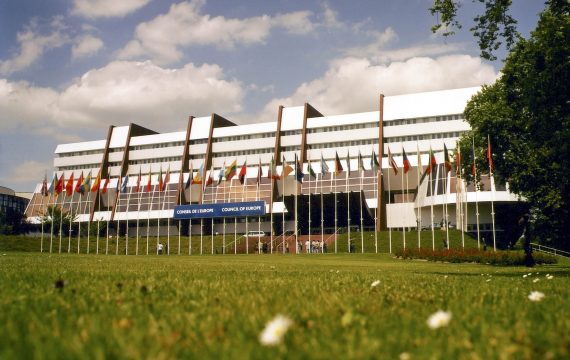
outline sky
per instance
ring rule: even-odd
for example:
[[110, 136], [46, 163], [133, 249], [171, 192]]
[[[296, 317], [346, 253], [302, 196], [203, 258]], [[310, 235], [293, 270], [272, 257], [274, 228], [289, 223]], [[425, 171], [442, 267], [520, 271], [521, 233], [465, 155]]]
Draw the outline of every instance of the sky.
[[[392, 95], [493, 84], [499, 75], [506, 53], [503, 48], [497, 53], [499, 60], [492, 62], [480, 60], [476, 39], [467, 31], [473, 24], [472, 18], [484, 9], [479, 2], [462, 1], [458, 16], [464, 27], [449, 39], [429, 31], [438, 19], [429, 14], [430, 0], [357, 0], [353, 1], [259, 0], [202, 0], [180, 1], [152, 0], [0, 0], [0, 184], [21, 192], [30, 192], [45, 176], [52, 177], [54, 152], [57, 144], [105, 139], [109, 125], [128, 125], [131, 121], [159, 132], [184, 131], [189, 116], [207, 116], [215, 112], [238, 124], [276, 121], [278, 106], [299, 106], [308, 102], [325, 115], [375, 111], [379, 94]], [[518, 21], [518, 31], [526, 38], [535, 27], [544, 2], [535, 0], [517, 0], [510, 11]]]

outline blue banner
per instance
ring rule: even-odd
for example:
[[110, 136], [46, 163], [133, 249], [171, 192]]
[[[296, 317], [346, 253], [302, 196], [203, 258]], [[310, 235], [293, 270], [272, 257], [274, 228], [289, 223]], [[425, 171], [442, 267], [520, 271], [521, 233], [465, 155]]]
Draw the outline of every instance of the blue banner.
[[206, 218], [229, 217], [235, 217], [256, 216], [265, 215], [265, 201], [253, 201], [251, 202], [244, 202], [222, 203], [215, 204], [185, 205], [176, 206], [174, 209], [174, 219], [187, 219]]

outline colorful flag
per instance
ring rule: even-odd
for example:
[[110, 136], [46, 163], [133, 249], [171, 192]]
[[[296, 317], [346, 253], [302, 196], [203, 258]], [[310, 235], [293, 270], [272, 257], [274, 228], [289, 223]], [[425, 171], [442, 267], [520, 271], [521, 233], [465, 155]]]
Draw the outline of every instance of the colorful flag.
[[167, 187], [169, 182], [170, 182], [170, 164], [165, 175], [164, 180], [162, 186], [160, 189], [160, 191], [164, 191]]
[[490, 174], [491, 176], [494, 171], [494, 165], [492, 156], [492, 152], [490, 140], [489, 135], [488, 136], [488, 144], [486, 154], [487, 159], [489, 166]]
[[234, 175], [235, 177], [237, 166], [237, 159], [235, 159], [226, 170], [225, 173], [226, 182], [231, 180]]
[[343, 170], [343, 167], [342, 167], [337, 151], [335, 154], [335, 175], [336, 175], [340, 174]]
[[362, 172], [363, 171], [365, 170], [363, 160], [363, 158], [360, 151], [359, 150], [358, 159], [358, 171]]
[[243, 185], [245, 181], [245, 177], [247, 172], [247, 168], [246, 163], [245, 161], [241, 168], [238, 176], [239, 178], [240, 184], [242, 184]]
[[185, 185], [185, 189], [188, 189], [192, 183], [193, 173], [192, 164], [190, 164], [190, 168], [188, 178]]
[[82, 196], [84, 193], [84, 188], [82, 187], [84, 178], [83, 176], [83, 172], [81, 172], [80, 176], [78, 179], [74, 189], [76, 193], [80, 193]]
[[147, 182], [145, 189], [146, 192], [150, 192], [152, 187], [152, 172], [151, 167], [149, 167], [149, 171], [148, 175]]
[[122, 193], [126, 193], [127, 191], [128, 180], [129, 178], [127, 173], [126, 175], [122, 180], [121, 185], [121, 191]]
[[263, 176], [261, 162], [260, 158], [259, 161], [258, 167], [257, 180], [257, 184], [260, 184], [262, 176]]
[[158, 177], [158, 190], [161, 191], [162, 191], [163, 183], [162, 172], [162, 168], [160, 165], [160, 169]]
[[108, 186], [110, 182], [110, 174], [108, 173], [107, 177], [103, 186], [102, 192], [104, 195], [107, 191]]
[[428, 173], [433, 173], [435, 170], [437, 163], [435, 156], [431, 147], [430, 145], [430, 147], [428, 159], [428, 165], [426, 168], [425, 172]]
[[42, 196], [47, 196], [49, 195], [47, 183], [47, 173], [44, 177], [42, 184], [41, 190], [40, 192]]
[[56, 174], [54, 173], [51, 184], [50, 185], [48, 191], [51, 194], [53, 194], [58, 181]]
[[447, 172], [451, 171], [452, 167], [452, 165], [450, 159], [448, 150], [445, 143], [444, 144], [444, 165], [446, 169], [446, 173]]
[[140, 190], [140, 186], [142, 175], [140, 167], [139, 168], [139, 172], [136, 183], [134, 190], [135, 193], [138, 193]]
[[389, 147], [388, 148], [388, 160], [389, 164], [392, 168], [396, 176], [398, 173], [398, 167], [393, 156]]
[[[64, 192], [63, 191], [64, 185], [64, 179], [63, 172], [54, 187], [54, 191], [57, 197], [60, 193]], [[54, 175], [55, 177], [55, 174]]]
[[295, 176], [297, 181], [301, 183], [303, 182], [304, 174], [302, 171], [302, 168], [300, 164], [296, 153], [295, 156]]
[[316, 174], [314, 170], [311, 165], [311, 163], [312, 162], [308, 161], [308, 171], [310, 176], [316, 179]]
[[329, 171], [329, 168], [326, 162], [323, 157], [322, 152], [321, 155], [321, 176], [322, 176], [326, 175]]
[[95, 192], [99, 190], [100, 186], [101, 178], [101, 170], [99, 170], [98, 174], [95, 180], [91, 189], [91, 192]]
[[285, 178], [294, 170], [291, 166], [287, 164], [286, 159], [283, 157], [282, 169], [281, 178]]
[[209, 171], [208, 178], [206, 182], [205, 186], [208, 186], [213, 184], [213, 176], [212, 176], [214, 171], [212, 166], [211, 170]]
[[372, 152], [371, 161], [370, 159], [371, 170], [377, 171], [379, 169], [380, 165], [377, 158], [377, 154], [376, 156], [374, 149]]
[[191, 184], [202, 184], [203, 180], [202, 173], [203, 175], [203, 164], [201, 164], [199, 169], [194, 176], [192, 180]]
[[455, 163], [455, 168], [456, 174], [461, 174], [461, 160], [462, 162], [460, 147], [458, 143], [456, 144]]
[[87, 191], [88, 193], [91, 187], [91, 171], [90, 171], [83, 181], [80, 186], [80, 190], [81, 194], [83, 194]]
[[[74, 188], [73, 182], [74, 184], [74, 178], [73, 180], [74, 175], [73, 172], [72, 172], [70, 177], [67, 182], [65, 186], [66, 195], [68, 196], [72, 196]], [[62, 175], [63, 177], [63, 174]]]
[[275, 166], [274, 158], [272, 157], [268, 171], [267, 177], [271, 179], [274, 179], [278, 180], [281, 178], [277, 173]]
[[225, 172], [225, 161], [223, 165], [220, 169], [218, 175], [218, 185], [222, 182]]
[[408, 158], [404, 148], [402, 146], [403, 158], [403, 166], [404, 174], [407, 174], [411, 166], [410, 162]]

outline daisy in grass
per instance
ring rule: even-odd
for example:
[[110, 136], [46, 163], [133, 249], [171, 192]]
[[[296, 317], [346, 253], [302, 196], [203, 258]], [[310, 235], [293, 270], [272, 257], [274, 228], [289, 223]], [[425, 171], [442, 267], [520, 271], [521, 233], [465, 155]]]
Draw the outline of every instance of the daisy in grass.
[[427, 321], [427, 325], [432, 329], [437, 329], [441, 327], [444, 327], [448, 325], [450, 321], [452, 316], [451, 312], [448, 312], [440, 310], [430, 316]]
[[528, 298], [530, 301], [537, 302], [541, 301], [544, 299], [545, 295], [544, 293], [537, 291], [532, 291], [528, 296]]
[[376, 280], [371, 283], [371, 288], [374, 288], [380, 284], [380, 281], [378, 280]]
[[265, 328], [260, 335], [259, 339], [261, 344], [265, 346], [273, 346], [277, 345], [281, 343], [283, 337], [292, 323], [291, 319], [283, 315], [279, 314], [267, 323]]

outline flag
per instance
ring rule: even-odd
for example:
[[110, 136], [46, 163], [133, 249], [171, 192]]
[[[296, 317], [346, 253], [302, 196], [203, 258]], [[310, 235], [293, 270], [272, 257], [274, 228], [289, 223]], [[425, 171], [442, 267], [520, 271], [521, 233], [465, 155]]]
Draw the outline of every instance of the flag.
[[316, 174], [314, 170], [311, 165], [311, 163], [309, 160], [308, 165], [308, 171], [310, 176], [316, 179]]
[[303, 182], [304, 173], [302, 172], [302, 168], [297, 156], [297, 154], [295, 154], [295, 176], [297, 181], [301, 183]]
[[150, 167], [149, 166], [149, 171], [148, 175], [147, 182], [145, 190], [146, 192], [150, 192], [152, 187], [152, 171]]
[[218, 175], [218, 186], [222, 181], [224, 176], [225, 170], [225, 161], [223, 165], [220, 169]]
[[403, 158], [403, 168], [404, 174], [407, 174], [411, 166], [410, 162], [407, 156], [404, 148], [402, 146]]
[[80, 186], [80, 190], [81, 194], [84, 194], [86, 190], [88, 193], [91, 187], [91, 170], [88, 174], [87, 178], [86, 176], [85, 178]]
[[432, 173], [435, 171], [435, 167], [437, 164], [437, 162], [431, 146], [430, 147], [428, 159], [428, 165], [426, 168], [425, 173], [429, 173], [428, 172]]
[[460, 148], [459, 144], [456, 144], [455, 164], [455, 168], [456, 174], [461, 174], [461, 161], [462, 161]]
[[191, 184], [202, 184], [203, 178], [202, 179], [203, 168], [203, 164], [201, 164], [199, 169], [194, 176], [191, 182]]
[[341, 174], [340, 173], [343, 171], [343, 167], [342, 166], [339, 158], [338, 153], [335, 153], [335, 175]]
[[192, 183], [193, 174], [192, 163], [190, 166], [189, 175], [185, 185], [185, 189], [188, 189]]
[[[60, 193], [64, 192], [63, 191], [64, 185], [64, 179], [63, 172], [58, 181], [57, 182], [54, 187], [54, 191], [57, 197]], [[54, 176], [56, 176], [55, 173]]]
[[398, 173], [398, 167], [392, 154], [389, 147], [388, 148], [388, 160], [389, 164], [392, 168], [396, 176]]
[[286, 159], [283, 157], [282, 169], [281, 178], [283, 178], [283, 179], [289, 175], [294, 170], [291, 166], [287, 164]]
[[490, 175], [494, 172], [494, 165], [492, 156], [492, 152], [490, 140], [489, 135], [488, 136], [488, 144], [486, 154], [487, 160], [489, 165]]
[[242, 184], [243, 185], [245, 181], [245, 177], [247, 172], [247, 168], [246, 163], [245, 161], [241, 168], [238, 176], [239, 178], [240, 184]]
[[321, 174], [322, 176], [326, 175], [329, 171], [329, 168], [326, 162], [323, 157], [322, 152], [321, 155]]
[[[205, 186], [209, 186], [209, 185], [213, 184], [213, 177], [212, 175], [214, 171], [212, 166], [211, 170], [209, 171], [208, 178], [206, 182]], [[235, 171], [234, 172], [235, 174]]]
[[136, 185], [134, 189], [134, 192], [137, 193], [140, 191], [140, 185], [142, 176], [140, 166], [139, 169], [139, 173], [137, 178]]
[[347, 165], [347, 175], [349, 175], [351, 171], [350, 160], [350, 155], [348, 150], [347, 153], [346, 161]]
[[275, 179], [277, 180], [281, 178], [277, 173], [276, 171], [275, 164], [273, 157], [272, 157], [268, 171], [267, 177], [271, 179]]
[[370, 159], [371, 170], [377, 171], [379, 169], [380, 165], [377, 158], [377, 154], [376, 156], [374, 149], [372, 152], [371, 161]]
[[100, 188], [101, 176], [101, 170], [99, 170], [98, 174], [95, 180], [91, 189], [91, 192], [96, 192]]
[[260, 184], [262, 176], [263, 176], [261, 162], [260, 158], [259, 161], [258, 167], [257, 180], [257, 184]]
[[83, 180], [83, 173], [81, 173], [79, 178], [78, 179], [74, 189], [76, 193], [78, 192], [82, 195], [83, 195], [83, 191], [84, 189], [82, 188]]
[[225, 171], [225, 175], [226, 181], [230, 181], [233, 176], [235, 176], [237, 167], [237, 159], [235, 159]]
[[107, 177], [103, 186], [102, 192], [103, 194], [107, 192], [108, 185], [110, 181], [110, 174], [108, 173]]
[[444, 165], [446, 169], [446, 173], [447, 172], [451, 171], [452, 167], [451, 161], [450, 160], [449, 153], [447, 149], [445, 142], [444, 144]]
[[47, 183], [47, 173], [44, 177], [42, 184], [41, 190], [40, 192], [42, 196], [47, 196], [49, 195]]
[[127, 192], [128, 178], [128, 173], [122, 180], [121, 191], [122, 193], [126, 193]]
[[58, 181], [56, 174], [54, 172], [54, 175], [52, 179], [52, 181], [49, 187], [48, 192], [51, 194], [53, 194]]
[[167, 170], [166, 174], [162, 183], [162, 185], [159, 189], [160, 191], [164, 191], [165, 190], [167, 186], [170, 181], [170, 165]]
[[[67, 196], [71, 196], [73, 192], [74, 188], [74, 184], [73, 186], [74, 181], [73, 176], [73, 171], [65, 186], [65, 191]], [[62, 177], [63, 179], [63, 175], [62, 173]]]
[[358, 159], [358, 171], [362, 172], [363, 171], [365, 170], [362, 156], [360, 151], [359, 150]]
[[158, 177], [158, 190], [161, 191], [162, 191], [163, 183], [162, 172], [162, 168], [160, 165], [160, 169]]

